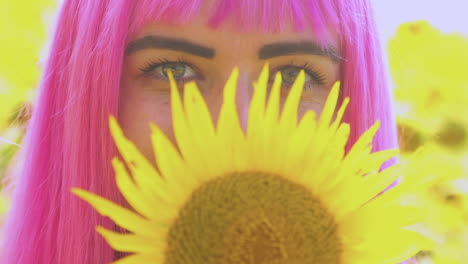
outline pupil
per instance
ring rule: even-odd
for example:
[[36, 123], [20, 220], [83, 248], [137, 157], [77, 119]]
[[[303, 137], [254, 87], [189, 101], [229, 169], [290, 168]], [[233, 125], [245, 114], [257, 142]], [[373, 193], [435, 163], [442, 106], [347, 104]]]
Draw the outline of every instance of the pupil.
[[171, 71], [175, 79], [179, 79], [183, 77], [185, 73], [185, 65], [184, 65], [180, 63], [175, 63], [171, 64], [168, 64], [163, 66], [163, 71], [165, 76], [168, 77], [167, 75], [167, 71]]

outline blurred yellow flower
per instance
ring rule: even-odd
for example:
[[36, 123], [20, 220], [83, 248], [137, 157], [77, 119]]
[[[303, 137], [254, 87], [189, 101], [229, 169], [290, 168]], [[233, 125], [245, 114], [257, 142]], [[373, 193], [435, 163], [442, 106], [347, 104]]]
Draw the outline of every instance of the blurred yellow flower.
[[44, 15], [47, 10], [51, 11], [55, 6], [56, 0], [17, 0], [13, 1], [2, 1], [0, 12], [0, 56], [1, 60], [0, 67], [0, 110], [2, 113], [0, 116], [0, 132], [8, 125], [7, 121], [22, 104], [30, 99], [32, 90], [36, 87], [40, 74], [40, 70], [38, 64], [41, 48], [44, 44], [46, 37], [46, 28]]
[[403, 155], [401, 159], [405, 169], [404, 175], [416, 175], [427, 178], [429, 188], [423, 191], [423, 202], [427, 208], [431, 208], [425, 230], [437, 243], [436, 249], [428, 254], [424, 254], [424, 263], [449, 264], [464, 264], [468, 258], [464, 252], [467, 247], [468, 211], [468, 187], [464, 189], [459, 187], [468, 185], [468, 171], [465, 164], [468, 160], [468, 117], [466, 113], [468, 106], [468, 38], [454, 34], [444, 34], [424, 21], [419, 21], [401, 25], [396, 35], [389, 43], [388, 49], [392, 76], [395, 84], [395, 95], [400, 112], [397, 120], [399, 132], [399, 140]]
[[388, 48], [392, 77], [395, 84], [395, 97], [399, 103], [408, 104], [412, 112], [420, 117], [429, 117], [438, 116], [453, 119], [460, 119], [467, 120], [466, 111], [466, 106], [468, 102], [468, 80], [467, 76], [468, 62], [468, 38], [455, 34], [444, 34], [424, 21], [401, 24], [394, 38], [389, 41]]

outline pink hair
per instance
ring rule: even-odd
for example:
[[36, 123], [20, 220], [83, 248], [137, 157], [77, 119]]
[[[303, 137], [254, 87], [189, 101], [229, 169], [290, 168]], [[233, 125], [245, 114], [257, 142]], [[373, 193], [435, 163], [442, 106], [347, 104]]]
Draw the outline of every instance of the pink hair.
[[[65, 0], [61, 8], [50, 52], [40, 85], [39, 94], [25, 140], [26, 149], [23, 170], [16, 182], [12, 208], [7, 220], [3, 260], [4, 264], [45, 264], [54, 263], [81, 264], [110, 263], [116, 256], [95, 230], [97, 224], [112, 228], [112, 224], [106, 219], [98, 215], [91, 207], [71, 194], [70, 187], [79, 187], [124, 204], [115, 184], [110, 160], [116, 153], [107, 125], [109, 115], [118, 113], [120, 78], [125, 46], [142, 27], [152, 22], [183, 23], [190, 20], [199, 10], [202, 0]], [[280, 0], [276, 1], [266, 0], [218, 0], [209, 20], [210, 27], [218, 27], [231, 16], [242, 30], [253, 29], [251, 25], [258, 25], [257, 30], [274, 32], [283, 30], [287, 22], [292, 21], [295, 29], [299, 31], [310, 25], [322, 42], [326, 41], [329, 27], [336, 30], [340, 37], [343, 61], [341, 81], [344, 88], [342, 95], [352, 98], [344, 121], [352, 124], [351, 145], [359, 135], [378, 119], [383, 124], [375, 139], [375, 150], [379, 150], [397, 147], [395, 123], [392, 114], [391, 92], [388, 87], [380, 46], [377, 37], [371, 8], [366, 0]]]

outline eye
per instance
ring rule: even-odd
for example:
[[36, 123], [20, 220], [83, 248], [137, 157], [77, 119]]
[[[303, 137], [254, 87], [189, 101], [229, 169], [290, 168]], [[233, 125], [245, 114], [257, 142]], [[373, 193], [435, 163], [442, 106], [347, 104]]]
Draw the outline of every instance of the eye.
[[[299, 74], [301, 69], [297, 67], [292, 67], [288, 66], [280, 70], [282, 78], [283, 83], [287, 85], [292, 85], [296, 79]], [[306, 74], [305, 77], [305, 83], [309, 81], [310, 81], [311, 78], [309, 74]]]
[[325, 84], [325, 77], [320, 74], [309, 67], [305, 64], [304, 66], [299, 66], [289, 65], [278, 68], [273, 72], [280, 72], [282, 77], [282, 81], [284, 86], [288, 87], [292, 86], [295, 81], [301, 70], [304, 70], [305, 74], [305, 88], [311, 88], [311, 86], [320, 85]]
[[165, 76], [166, 78], [168, 77], [167, 72], [171, 70], [173, 75], [176, 80], [194, 77], [195, 76], [195, 72], [194, 71], [190, 66], [185, 63], [177, 62], [173, 62], [175, 63], [166, 63], [155, 68], [154, 71], [161, 76]]
[[167, 72], [172, 71], [173, 76], [176, 81], [187, 81], [193, 79], [197, 77], [197, 75], [193, 67], [188, 63], [181, 61], [174, 61], [162, 60], [159, 62], [149, 62], [145, 68], [141, 70], [144, 74], [156, 79], [161, 80], [168, 80], [168, 76]]

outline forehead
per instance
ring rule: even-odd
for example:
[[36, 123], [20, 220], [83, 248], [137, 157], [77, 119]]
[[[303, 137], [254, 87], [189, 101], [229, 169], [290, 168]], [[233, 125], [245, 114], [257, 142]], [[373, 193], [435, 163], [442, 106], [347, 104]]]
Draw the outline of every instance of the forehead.
[[331, 40], [335, 28], [338, 23], [338, 16], [332, 0], [255, 0], [135, 0], [135, 5], [132, 11], [129, 37], [134, 38], [151, 24], [178, 25], [185, 25], [187, 29], [192, 25], [204, 26], [205, 28], [228, 30], [240, 32], [253, 33], [308, 32], [312, 32], [318, 42], [324, 45]]

